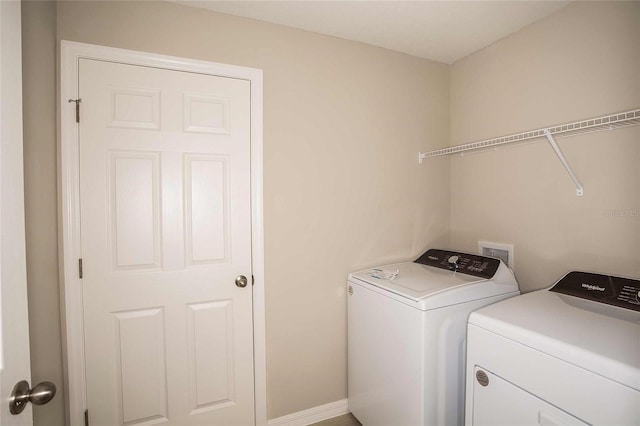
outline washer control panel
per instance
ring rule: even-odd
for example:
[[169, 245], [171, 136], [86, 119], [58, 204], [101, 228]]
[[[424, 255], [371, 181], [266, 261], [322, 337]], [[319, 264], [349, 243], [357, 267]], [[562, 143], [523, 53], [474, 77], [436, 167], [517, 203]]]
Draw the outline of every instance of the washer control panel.
[[567, 274], [554, 285], [550, 290], [556, 292], [623, 308], [640, 311], [640, 280], [606, 275], [578, 271], [574, 271]]
[[415, 262], [429, 266], [450, 270], [487, 279], [493, 278], [500, 264], [499, 259], [477, 255], [436, 249], [430, 249], [419, 257]]

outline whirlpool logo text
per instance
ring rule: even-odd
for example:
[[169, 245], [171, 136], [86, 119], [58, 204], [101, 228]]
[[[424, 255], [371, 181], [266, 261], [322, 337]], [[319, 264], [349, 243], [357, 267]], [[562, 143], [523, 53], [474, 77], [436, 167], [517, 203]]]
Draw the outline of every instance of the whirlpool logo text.
[[605, 290], [605, 288], [600, 286], [584, 283], [582, 283], [581, 287], [587, 289], [587, 290], [596, 291], [596, 290], [599, 291], [604, 292]]

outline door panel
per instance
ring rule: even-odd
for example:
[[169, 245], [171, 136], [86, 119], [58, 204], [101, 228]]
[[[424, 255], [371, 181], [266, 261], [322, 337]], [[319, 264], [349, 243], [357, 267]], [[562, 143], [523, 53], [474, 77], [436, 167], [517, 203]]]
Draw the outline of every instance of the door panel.
[[[189, 348], [189, 362], [191, 406], [192, 410], [199, 410], [234, 401], [234, 376], [233, 343], [234, 339], [233, 328], [233, 307], [231, 299], [222, 301], [208, 302], [189, 305], [188, 318]], [[211, 329], [212, 324], [217, 328]]]
[[218, 262], [228, 261], [227, 237], [228, 223], [228, 216], [227, 208], [229, 204], [226, 182], [228, 178], [227, 160], [223, 158], [187, 155], [185, 159], [185, 221], [186, 229], [187, 265]]
[[111, 225], [110, 239], [111, 251], [114, 261], [113, 270], [140, 269], [161, 268], [161, 248], [159, 191], [160, 187], [159, 176], [159, 169], [160, 157], [157, 153], [141, 153], [111, 152], [109, 160], [109, 203], [111, 207]]
[[[142, 310], [114, 313], [113, 317], [116, 324], [116, 377], [121, 378], [116, 389], [122, 401], [122, 410], [120, 414], [125, 424], [134, 422], [138, 419], [167, 420], [167, 411], [166, 388], [167, 379], [166, 374], [167, 369], [165, 351], [164, 308]], [[141, 384], [144, 384], [144, 389], [141, 393]]]
[[254, 424], [252, 306], [251, 287], [239, 288], [233, 283], [237, 275], [251, 276], [250, 215], [250, 87], [249, 81], [85, 59], [79, 59], [79, 93], [82, 100], [80, 131], [80, 189], [87, 397], [91, 424], [170, 424], [243, 425]]

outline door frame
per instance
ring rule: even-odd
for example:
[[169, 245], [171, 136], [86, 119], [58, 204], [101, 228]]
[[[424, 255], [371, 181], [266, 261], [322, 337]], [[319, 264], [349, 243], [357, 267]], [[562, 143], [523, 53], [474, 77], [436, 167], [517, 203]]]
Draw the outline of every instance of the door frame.
[[85, 355], [84, 350], [82, 282], [78, 274], [78, 259], [82, 258], [80, 234], [79, 159], [79, 141], [78, 128], [75, 118], [75, 106], [67, 100], [78, 98], [78, 61], [83, 58], [204, 74], [248, 80], [250, 84], [251, 118], [250, 156], [251, 190], [251, 255], [254, 280], [253, 291], [253, 342], [255, 422], [256, 426], [267, 425], [266, 391], [264, 256], [263, 167], [263, 71], [258, 69], [95, 45], [61, 40], [59, 113], [60, 119], [60, 139], [58, 160], [60, 201], [59, 238], [61, 293], [61, 307], [64, 317], [62, 326], [66, 409], [67, 423], [73, 426], [84, 426], [84, 414], [86, 407]]

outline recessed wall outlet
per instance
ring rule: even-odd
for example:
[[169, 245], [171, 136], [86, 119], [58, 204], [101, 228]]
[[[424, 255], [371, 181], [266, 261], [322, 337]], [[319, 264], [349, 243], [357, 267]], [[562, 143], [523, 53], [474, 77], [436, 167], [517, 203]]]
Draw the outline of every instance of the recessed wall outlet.
[[498, 258], [502, 260], [510, 269], [514, 270], [514, 248], [513, 244], [509, 244], [499, 243], [484, 241], [478, 241], [478, 250], [481, 255], [486, 256]]

